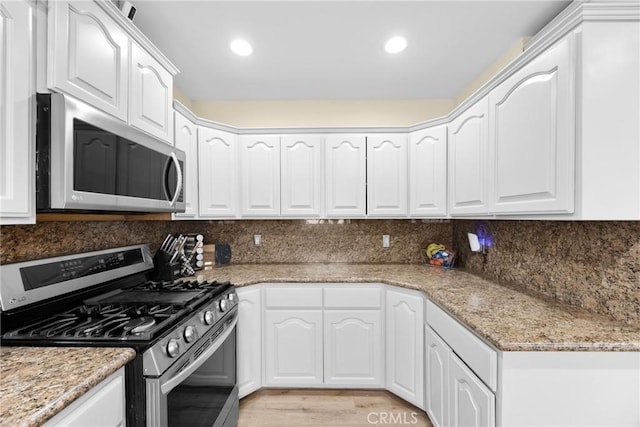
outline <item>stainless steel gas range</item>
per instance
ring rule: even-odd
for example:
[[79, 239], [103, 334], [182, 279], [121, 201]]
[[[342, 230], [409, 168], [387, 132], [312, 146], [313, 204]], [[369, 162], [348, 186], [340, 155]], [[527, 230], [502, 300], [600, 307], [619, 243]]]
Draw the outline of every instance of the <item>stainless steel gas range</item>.
[[153, 270], [153, 261], [147, 245], [133, 246], [19, 263], [2, 265], [0, 269], [0, 292], [2, 337], [1, 345], [41, 346], [130, 347], [136, 350], [138, 356], [125, 367], [127, 426], [236, 426], [238, 417], [238, 389], [237, 385], [235, 329], [238, 309], [235, 288], [229, 283], [194, 281], [155, 282], [147, 280], [147, 274]]

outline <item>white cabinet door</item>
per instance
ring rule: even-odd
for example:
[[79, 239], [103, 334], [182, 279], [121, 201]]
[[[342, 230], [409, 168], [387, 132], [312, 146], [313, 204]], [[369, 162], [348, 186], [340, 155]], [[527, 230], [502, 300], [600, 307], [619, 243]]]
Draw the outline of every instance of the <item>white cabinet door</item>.
[[450, 413], [449, 418], [449, 425], [453, 427], [488, 427], [495, 426], [495, 397], [491, 391], [473, 374], [455, 354], [450, 353], [449, 398]]
[[240, 137], [241, 191], [241, 213], [243, 217], [276, 217], [280, 215], [280, 137], [272, 135], [246, 135]]
[[326, 150], [325, 164], [326, 184], [326, 213], [328, 218], [363, 218], [366, 214], [366, 137], [362, 135], [346, 135], [328, 135], [325, 142]]
[[445, 125], [435, 127], [409, 133], [409, 212], [412, 217], [446, 216], [447, 212], [446, 200], [447, 184], [447, 129]]
[[321, 385], [323, 381], [323, 345], [322, 310], [266, 310], [265, 315], [265, 339], [264, 343], [265, 357], [265, 386], [291, 386], [300, 385], [304, 386]]
[[253, 287], [238, 288], [238, 313], [237, 336], [237, 358], [239, 395], [241, 398], [259, 389], [262, 385], [262, 327], [261, 320], [262, 316], [261, 303], [261, 289]]
[[323, 173], [322, 169], [323, 139], [321, 135], [287, 135], [281, 137], [281, 215], [291, 217], [319, 217], [322, 213], [322, 195], [323, 187], [322, 183]]
[[134, 126], [171, 144], [173, 136], [173, 119], [172, 115], [173, 89], [173, 76], [165, 69], [148, 53], [135, 42], [131, 42], [131, 75], [129, 99], [129, 123]]
[[120, 369], [76, 400], [74, 402], [44, 424], [47, 427], [55, 426], [74, 427], [84, 427], [88, 426], [101, 427], [121, 427], [125, 425], [125, 398], [124, 367]]
[[335, 386], [339, 385], [353, 387], [382, 387], [384, 383], [384, 377], [382, 331], [382, 314], [380, 310], [371, 311], [367, 310], [324, 310], [324, 333], [325, 337], [324, 354], [324, 384]]
[[98, 4], [91, 1], [50, 1], [49, 5], [48, 66], [48, 86], [52, 89], [68, 93], [124, 121], [127, 120], [129, 40], [127, 35]]
[[173, 218], [180, 219], [184, 218], [189, 219], [196, 217], [198, 213], [198, 138], [197, 126], [179, 112], [174, 112], [175, 122], [174, 128], [175, 130], [174, 141], [175, 147], [185, 152], [186, 156], [186, 164], [183, 171], [184, 177], [184, 187], [183, 191], [186, 204], [185, 213], [175, 213]]
[[35, 159], [35, 95], [36, 77], [35, 48], [35, 5], [25, 1], [0, 2], [0, 224], [35, 223], [35, 173], [34, 169]]
[[448, 388], [449, 384], [449, 358], [452, 351], [447, 344], [429, 327], [425, 324], [425, 349], [426, 353], [425, 358], [425, 382], [426, 386], [425, 397], [425, 409], [434, 427], [448, 427], [449, 403], [448, 405], [449, 392]]
[[449, 212], [453, 215], [462, 214], [486, 214], [488, 210], [488, 156], [488, 98], [484, 98], [455, 119], [448, 127], [449, 191]]
[[238, 173], [237, 153], [238, 149], [235, 135], [230, 133], [199, 126], [198, 131], [198, 192], [198, 205], [200, 218], [232, 218], [237, 215]]
[[386, 379], [387, 389], [420, 408], [424, 408], [423, 366], [423, 296], [417, 292], [389, 290], [386, 293]]
[[498, 213], [573, 212], [574, 176], [574, 146], [573, 81], [570, 38], [566, 38], [536, 58], [497, 87], [491, 91], [489, 99], [490, 109], [489, 142], [493, 181], [490, 211]]
[[389, 134], [367, 136], [367, 215], [374, 217], [407, 217], [407, 147], [406, 134]]

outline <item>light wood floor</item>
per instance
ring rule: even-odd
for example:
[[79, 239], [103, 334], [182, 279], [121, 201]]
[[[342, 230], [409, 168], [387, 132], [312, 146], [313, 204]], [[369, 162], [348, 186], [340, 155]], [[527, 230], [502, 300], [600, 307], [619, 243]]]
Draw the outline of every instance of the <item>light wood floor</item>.
[[324, 427], [335, 426], [375, 426], [379, 427], [392, 426], [409, 426], [432, 427], [432, 425], [424, 412], [386, 391], [370, 390], [362, 390], [264, 389], [247, 396], [240, 401], [240, 411], [238, 427], [259, 427], [264, 426], [279, 427], [320, 426]]

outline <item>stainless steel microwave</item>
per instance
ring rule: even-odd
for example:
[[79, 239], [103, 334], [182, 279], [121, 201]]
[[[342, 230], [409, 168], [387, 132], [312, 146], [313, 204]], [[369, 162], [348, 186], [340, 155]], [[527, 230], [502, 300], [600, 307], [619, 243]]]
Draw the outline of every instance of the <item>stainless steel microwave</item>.
[[62, 210], [136, 212], [185, 212], [184, 174], [186, 157], [184, 152], [117, 119], [84, 103], [61, 94], [37, 94], [37, 115], [36, 156], [37, 170], [36, 199], [38, 212], [49, 212]]

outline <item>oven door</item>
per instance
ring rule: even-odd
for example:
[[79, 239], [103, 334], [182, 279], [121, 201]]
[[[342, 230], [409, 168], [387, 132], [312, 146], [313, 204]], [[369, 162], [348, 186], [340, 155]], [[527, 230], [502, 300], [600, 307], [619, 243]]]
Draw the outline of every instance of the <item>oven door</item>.
[[166, 372], [160, 378], [146, 378], [147, 404], [147, 426], [184, 426], [197, 427], [201, 426], [232, 427], [237, 426], [239, 407], [236, 364], [236, 334], [237, 312], [232, 319], [226, 320], [223, 329], [216, 328], [205, 335]]

